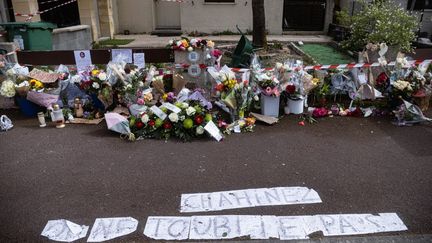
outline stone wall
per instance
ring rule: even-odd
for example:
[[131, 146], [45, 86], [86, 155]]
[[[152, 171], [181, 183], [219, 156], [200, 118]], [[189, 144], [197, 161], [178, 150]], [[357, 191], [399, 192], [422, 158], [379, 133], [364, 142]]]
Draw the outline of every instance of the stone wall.
[[79, 26], [74, 26], [63, 28], [58, 28], [53, 30], [52, 36], [53, 46], [53, 50], [74, 50], [87, 49], [91, 49], [92, 35], [90, 26], [86, 25], [77, 25]]

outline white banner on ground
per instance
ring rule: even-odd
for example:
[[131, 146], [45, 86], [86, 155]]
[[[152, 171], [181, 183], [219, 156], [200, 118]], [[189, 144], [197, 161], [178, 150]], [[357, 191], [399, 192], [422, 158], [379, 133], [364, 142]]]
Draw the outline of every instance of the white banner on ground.
[[189, 212], [219, 211], [228, 209], [252, 207], [261, 206], [282, 205], [301, 204], [320, 203], [322, 202], [318, 194], [315, 190], [304, 187], [277, 187], [273, 188], [264, 188], [226, 191], [206, 193], [182, 194], [181, 201], [180, 212], [184, 213]]
[[282, 240], [299, 239], [308, 239], [310, 234], [321, 231], [326, 236], [369, 234], [382, 232], [403, 231], [408, 230], [396, 213], [383, 213], [378, 215], [366, 214], [347, 214], [325, 215], [303, 216], [275, 216], [231, 215], [207, 216], [177, 217], [149, 217], [143, 234], [152, 239], [167, 240], [209, 240], [230, 239], [242, 237], [249, 237], [252, 239], [264, 239], [277, 238]]
[[99, 242], [106, 241], [112, 239], [129, 234], [136, 231], [138, 225], [138, 221], [131, 217], [118, 217], [116, 218], [97, 218], [94, 223], [89, 236], [87, 242]]
[[87, 233], [89, 227], [84, 225], [81, 226], [70, 221], [63, 219], [57, 220], [49, 220], [42, 232], [41, 235], [46, 237], [51, 240], [65, 242], [70, 242], [86, 237]]

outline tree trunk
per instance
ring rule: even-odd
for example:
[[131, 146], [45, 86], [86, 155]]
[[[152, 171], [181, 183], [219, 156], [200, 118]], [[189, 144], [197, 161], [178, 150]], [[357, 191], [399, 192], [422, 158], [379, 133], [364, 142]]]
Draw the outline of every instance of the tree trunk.
[[252, 0], [253, 25], [253, 45], [256, 47], [261, 47], [266, 49], [267, 47], [267, 43], [265, 25], [265, 17], [264, 0]]

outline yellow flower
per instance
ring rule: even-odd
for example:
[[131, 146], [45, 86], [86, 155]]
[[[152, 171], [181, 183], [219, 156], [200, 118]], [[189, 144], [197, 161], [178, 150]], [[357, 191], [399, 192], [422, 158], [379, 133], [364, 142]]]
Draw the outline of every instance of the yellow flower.
[[100, 72], [99, 70], [95, 69], [91, 71], [91, 75], [93, 76], [97, 76]]
[[163, 100], [166, 101], [168, 97], [168, 94], [165, 93], [162, 97]]
[[43, 83], [35, 79], [31, 79], [30, 81], [30, 85], [32, 88], [39, 89], [43, 88]]
[[313, 78], [312, 81], [313, 84], [316, 85], [318, 84], [320, 80], [317, 78]]
[[185, 48], [189, 47], [189, 42], [188, 44], [187, 40], [183, 39], [182, 42], [182, 43]]

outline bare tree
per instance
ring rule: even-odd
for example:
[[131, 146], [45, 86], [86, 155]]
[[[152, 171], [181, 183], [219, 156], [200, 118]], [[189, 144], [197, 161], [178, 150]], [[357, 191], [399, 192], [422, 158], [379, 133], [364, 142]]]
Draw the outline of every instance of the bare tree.
[[267, 42], [265, 24], [265, 15], [264, 0], [252, 0], [253, 25], [253, 45], [257, 47], [262, 47], [266, 49], [267, 47]]

